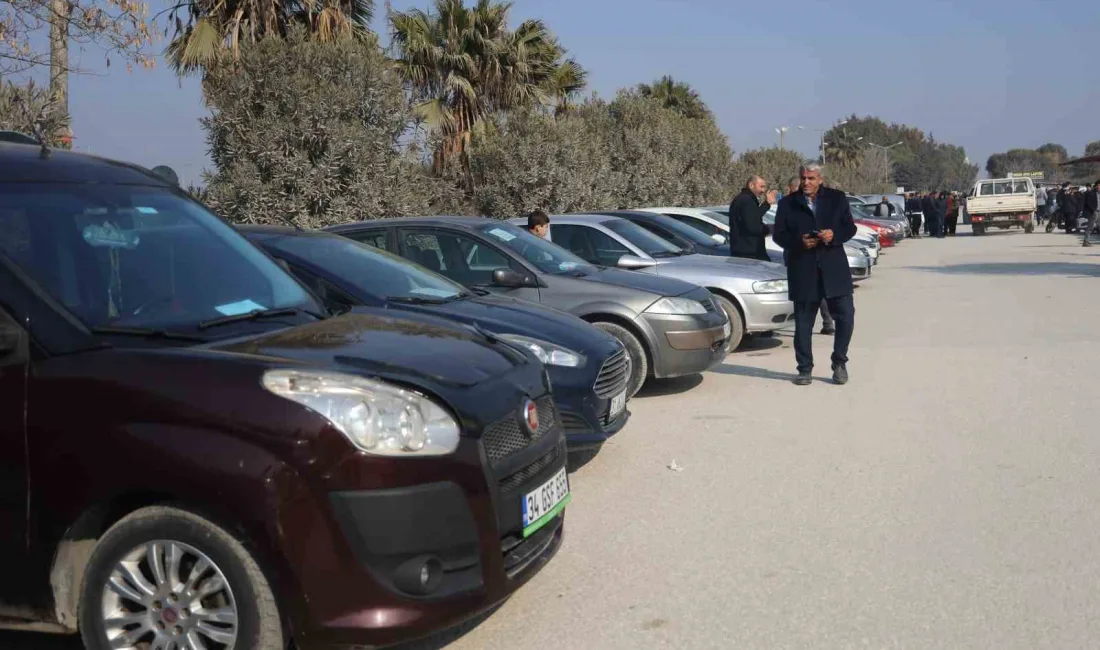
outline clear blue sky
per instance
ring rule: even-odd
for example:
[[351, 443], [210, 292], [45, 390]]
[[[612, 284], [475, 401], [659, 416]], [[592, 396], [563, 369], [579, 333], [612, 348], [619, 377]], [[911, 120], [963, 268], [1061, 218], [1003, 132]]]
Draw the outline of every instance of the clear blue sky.
[[[513, 23], [531, 17], [543, 18], [590, 73], [591, 89], [608, 98], [618, 89], [669, 74], [694, 86], [714, 112], [735, 151], [778, 144], [774, 127], [785, 125], [825, 126], [853, 112], [917, 126], [943, 140], [965, 146], [971, 161], [983, 167], [988, 154], [1012, 147], [1036, 147], [1050, 140], [1065, 145], [1073, 155], [1081, 152], [1088, 141], [1100, 138], [1100, 75], [1096, 71], [1100, 41], [1100, 3], [1095, 0], [1016, 1], [970, 0], [909, 2], [858, 0], [794, 0], [752, 4], [725, 0], [516, 0], [512, 14]], [[82, 65], [97, 73], [72, 79], [70, 105], [77, 148], [146, 165], [169, 164], [187, 181], [197, 180], [208, 159], [199, 118], [206, 114], [197, 79], [177, 79], [163, 62], [153, 71], [103, 67], [101, 54], [90, 50], [80, 55]], [[788, 133], [786, 146], [813, 155], [818, 135], [806, 131]], [[427, 0], [393, 0], [395, 9], [429, 5]], [[384, 2], [378, 1], [376, 29], [384, 31]]]

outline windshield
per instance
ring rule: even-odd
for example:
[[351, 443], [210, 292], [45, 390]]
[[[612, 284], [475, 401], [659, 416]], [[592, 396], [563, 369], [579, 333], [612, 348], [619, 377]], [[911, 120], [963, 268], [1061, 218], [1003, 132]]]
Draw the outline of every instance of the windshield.
[[266, 240], [262, 244], [278, 256], [282, 253], [303, 260], [352, 285], [362, 292], [372, 296], [400, 298], [454, 299], [466, 293], [464, 287], [405, 259], [353, 240], [335, 235], [315, 236], [302, 236], [290, 235]]
[[[689, 226], [669, 217], [659, 217], [656, 222], [660, 229], [667, 230], [683, 239], [688, 243], [705, 247], [714, 247], [716, 244], [715, 240], [696, 228]], [[682, 242], [672, 242], [674, 243], [687, 245]], [[665, 238], [657, 235], [660, 239], [665, 240]]]
[[710, 218], [714, 219], [718, 221], [724, 225], [729, 226], [730, 224], [728, 215], [723, 213], [712, 211], [705, 211], [704, 215]]
[[854, 218], [861, 219], [875, 219], [875, 217], [865, 210], [862, 205], [851, 204], [850, 206], [851, 212]]
[[202, 322], [264, 310], [296, 308], [312, 311], [323, 311], [312, 296], [274, 262], [201, 205], [167, 189], [145, 186], [82, 184], [28, 183], [0, 186], [0, 251], [90, 328], [118, 327], [193, 328]]
[[661, 238], [631, 221], [620, 218], [616, 218], [603, 222], [604, 226], [621, 236], [634, 246], [653, 258], [667, 257], [682, 254], [682, 248]]
[[536, 236], [525, 230], [503, 222], [480, 225], [479, 231], [493, 240], [519, 254], [526, 260], [537, 267], [541, 272], [558, 275], [595, 272], [595, 267], [563, 248], [545, 239]]

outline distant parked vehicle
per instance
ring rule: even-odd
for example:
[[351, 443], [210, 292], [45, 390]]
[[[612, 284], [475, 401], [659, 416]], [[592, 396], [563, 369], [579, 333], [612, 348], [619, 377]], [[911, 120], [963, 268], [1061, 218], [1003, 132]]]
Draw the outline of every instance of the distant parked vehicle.
[[553, 241], [594, 264], [609, 265], [614, 264], [649, 274], [683, 280], [708, 288], [731, 321], [731, 331], [726, 351], [735, 351], [745, 334], [771, 332], [784, 327], [793, 317], [793, 305], [788, 299], [786, 273], [782, 266], [768, 262], [689, 253], [679, 246], [657, 236], [637, 223], [620, 217], [594, 214], [556, 216], [552, 218], [550, 233]]
[[631, 373], [628, 354], [615, 338], [570, 314], [526, 301], [471, 290], [406, 259], [349, 238], [321, 231], [297, 231], [290, 227], [268, 226], [242, 226], [237, 229], [291, 270], [293, 274], [328, 305], [336, 309], [352, 306], [384, 307], [395, 312], [424, 313], [471, 326], [531, 351], [546, 365], [570, 452], [596, 449], [628, 422], [627, 389]]
[[654, 277], [610, 267], [595, 266], [568, 251], [509, 223], [478, 217], [426, 217], [367, 221], [334, 226], [327, 230], [403, 256], [465, 286], [538, 303], [576, 315], [617, 338], [631, 356], [631, 379], [627, 395], [634, 395], [648, 377], [665, 378], [700, 373], [723, 360], [730, 333], [729, 320], [706, 289], [673, 279]]
[[967, 198], [967, 208], [974, 235], [982, 235], [990, 228], [1006, 229], [1017, 226], [1028, 233], [1034, 232], [1034, 216], [1037, 206], [1033, 181], [1029, 178], [981, 179], [975, 183]]
[[622, 218], [632, 222], [660, 237], [679, 246], [687, 252], [713, 256], [728, 257], [731, 253], [727, 235], [707, 235], [695, 228], [667, 215], [649, 210], [622, 210], [620, 211], [599, 211], [594, 213]]

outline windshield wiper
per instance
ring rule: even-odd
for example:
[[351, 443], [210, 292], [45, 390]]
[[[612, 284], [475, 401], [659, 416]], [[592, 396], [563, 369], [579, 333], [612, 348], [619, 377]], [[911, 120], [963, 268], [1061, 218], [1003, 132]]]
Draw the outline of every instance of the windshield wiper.
[[325, 319], [321, 315], [299, 308], [281, 308], [277, 309], [255, 310], [245, 313], [221, 317], [200, 322], [197, 326], [198, 330], [203, 330], [219, 326], [248, 321], [269, 318], [306, 314], [320, 320]]
[[385, 300], [397, 303], [419, 305], [440, 305], [450, 301], [450, 299], [430, 298], [426, 298], [418, 296], [389, 296], [385, 298]]
[[117, 327], [106, 326], [91, 328], [91, 332], [96, 334], [129, 336], [168, 340], [172, 340], [203, 343], [208, 342], [206, 338], [199, 336], [190, 334], [174, 332], [160, 329], [137, 327]]

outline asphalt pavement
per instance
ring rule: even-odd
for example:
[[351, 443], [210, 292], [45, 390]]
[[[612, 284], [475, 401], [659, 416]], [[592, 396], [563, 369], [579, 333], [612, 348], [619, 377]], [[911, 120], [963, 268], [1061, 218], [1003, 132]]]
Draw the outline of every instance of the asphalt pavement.
[[[815, 336], [819, 380], [808, 387], [793, 386], [794, 362], [789, 335], [755, 340], [711, 373], [649, 386], [629, 404], [634, 419], [596, 458], [571, 476], [574, 501], [567, 513], [565, 544], [555, 560], [500, 609], [455, 641], [451, 648], [483, 650], [544, 647], [611, 650], [645, 648], [1095, 648], [1100, 634], [1100, 511], [1094, 505], [1100, 490], [1100, 428], [1095, 419], [1096, 372], [1100, 361], [1100, 248], [1083, 249], [1071, 235], [1011, 232], [972, 237], [962, 226], [956, 238], [909, 240], [888, 251], [856, 294], [856, 327], [850, 361], [851, 383], [842, 387], [827, 382], [830, 337]], [[0, 648], [67, 650], [80, 645], [0, 633]]]

